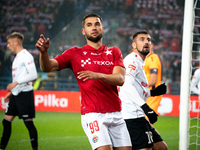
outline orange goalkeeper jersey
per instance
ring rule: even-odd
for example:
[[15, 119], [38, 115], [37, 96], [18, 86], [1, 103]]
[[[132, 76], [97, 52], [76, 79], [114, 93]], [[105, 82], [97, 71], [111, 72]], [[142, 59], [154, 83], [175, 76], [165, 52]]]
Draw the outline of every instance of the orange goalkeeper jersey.
[[145, 59], [144, 70], [148, 81], [149, 81], [151, 72], [151, 70], [156, 69], [158, 70], [157, 75], [157, 81], [155, 85], [155, 87], [149, 87], [150, 90], [156, 87], [161, 84], [161, 70], [162, 72], [161, 67], [161, 62], [157, 54], [154, 53], [152, 54], [148, 57]]
[[[153, 69], [157, 69], [157, 81], [154, 87], [149, 87], [150, 90], [154, 89], [156, 87], [161, 84], [161, 68], [162, 70], [161, 66], [161, 62], [157, 54], [154, 53], [152, 54], [148, 57], [145, 59], [144, 70], [148, 81], [149, 81], [151, 72], [154, 72]], [[159, 96], [149, 97], [148, 96], [146, 103], [157, 113], [158, 108], [160, 104], [161, 98], [162, 100], [162, 95]]]

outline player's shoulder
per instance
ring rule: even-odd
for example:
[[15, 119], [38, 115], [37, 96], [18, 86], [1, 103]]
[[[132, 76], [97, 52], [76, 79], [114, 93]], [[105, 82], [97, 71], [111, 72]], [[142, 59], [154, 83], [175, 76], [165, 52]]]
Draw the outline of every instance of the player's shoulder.
[[160, 59], [158, 55], [154, 53], [153, 53], [145, 59], [145, 62], [150, 62], [148, 61], [153, 62], [160, 62]]
[[121, 50], [116, 46], [110, 47], [109, 47], [105, 45], [103, 45], [103, 51], [106, 53], [108, 53], [114, 56], [119, 56], [123, 57], [122, 54]]
[[109, 47], [116, 50], [120, 50], [119, 47], [115, 46], [111, 47]]
[[[26, 50], [28, 49], [24, 49], [21, 51], [21, 55], [23, 56], [20, 56], [24, 58], [22, 59], [30, 58], [28, 57], [33, 57], [32, 53], [31, 52], [31, 51]], [[34, 53], [34, 52], [33, 51], [33, 53]]]
[[142, 69], [142, 64], [145, 62], [141, 62], [143, 61], [139, 59], [142, 59], [135, 53], [130, 53], [132, 54], [128, 54], [124, 59], [124, 64], [126, 68], [126, 72], [130, 72], [134, 74], [135, 74], [141, 71]]
[[105, 50], [111, 50], [115, 52], [121, 51], [117, 46], [109, 47], [105, 45], [103, 45]]
[[129, 54], [124, 58], [124, 62], [126, 62], [137, 65], [140, 61], [140, 59], [139, 55], [133, 52]]
[[81, 47], [73, 46], [73, 47], [67, 49], [61, 54], [71, 53], [78, 52], [83, 48]]
[[199, 68], [195, 70], [195, 74], [200, 74], [200, 68]]
[[80, 50], [84, 48], [82, 47], [74, 46], [70, 48], [67, 50], [72, 50], [70, 51], [76, 50]]
[[26, 49], [21, 50], [23, 51], [19, 51], [21, 52], [17, 54], [17, 56], [20, 61], [20, 62], [24, 63], [32, 61], [34, 61], [34, 58], [32, 54], [33, 53], [35, 52], [29, 51]]
[[148, 57], [152, 58], [159, 59], [159, 58], [158, 54], [154, 53], [153, 53]]
[[27, 55], [31, 54], [31, 51], [26, 50], [28, 49], [23, 49], [21, 52], [22, 54]]

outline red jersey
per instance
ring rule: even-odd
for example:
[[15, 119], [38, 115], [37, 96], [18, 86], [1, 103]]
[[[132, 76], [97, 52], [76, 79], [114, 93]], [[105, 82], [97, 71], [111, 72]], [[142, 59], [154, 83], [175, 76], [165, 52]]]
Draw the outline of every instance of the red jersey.
[[118, 96], [117, 85], [111, 85], [100, 80], [91, 80], [83, 81], [83, 79], [77, 79], [77, 72], [85, 70], [107, 74], [112, 74], [114, 66], [119, 66], [124, 67], [122, 54], [119, 48], [115, 47], [109, 47], [102, 45], [98, 50], [88, 45], [83, 46], [85, 47], [74, 47], [67, 50], [62, 54], [54, 58], [58, 61], [60, 69], [61, 70], [65, 68], [69, 68], [73, 71], [80, 89], [81, 93], [81, 114], [89, 113], [94, 112], [99, 113], [103, 113], [119, 111], [121, 110], [121, 101]]

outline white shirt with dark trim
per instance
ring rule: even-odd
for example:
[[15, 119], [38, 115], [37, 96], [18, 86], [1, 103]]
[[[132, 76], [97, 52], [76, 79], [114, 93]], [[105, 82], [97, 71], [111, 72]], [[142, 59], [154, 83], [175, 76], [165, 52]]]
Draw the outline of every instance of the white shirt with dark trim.
[[37, 72], [36, 67], [35, 65], [33, 56], [25, 49], [24, 49], [18, 53], [17, 54], [12, 64], [12, 82], [18, 82], [18, 85], [16, 86], [12, 89], [12, 93], [13, 95], [17, 95], [22, 91], [31, 91], [33, 89], [31, 80], [32, 81], [36, 79], [37, 79]]
[[150, 96], [150, 91], [148, 87], [148, 82], [143, 68], [144, 62], [142, 58], [137, 54], [134, 52], [132, 52], [132, 53], [126, 56], [124, 60], [124, 64], [126, 69], [125, 80], [125, 81], [124, 85], [119, 88], [119, 97], [121, 98], [122, 102], [122, 112], [124, 119], [131, 119], [136, 118], [145, 117], [143, 110], [139, 107], [146, 103], [146, 101], [148, 96]]

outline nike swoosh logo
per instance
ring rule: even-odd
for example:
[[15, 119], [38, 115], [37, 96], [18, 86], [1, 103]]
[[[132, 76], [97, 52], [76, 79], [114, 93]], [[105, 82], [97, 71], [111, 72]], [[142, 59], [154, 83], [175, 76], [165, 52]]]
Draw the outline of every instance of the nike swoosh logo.
[[153, 114], [154, 112], [155, 111], [152, 111], [148, 112], [148, 114]]

